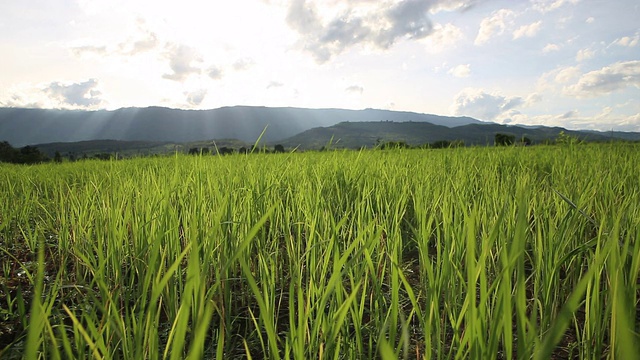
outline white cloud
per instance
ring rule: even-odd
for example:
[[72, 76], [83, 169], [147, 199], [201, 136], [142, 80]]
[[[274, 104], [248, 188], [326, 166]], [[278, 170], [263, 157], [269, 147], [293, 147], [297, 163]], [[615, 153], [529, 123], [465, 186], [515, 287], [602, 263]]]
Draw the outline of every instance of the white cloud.
[[141, 53], [155, 49], [160, 43], [157, 34], [151, 32], [147, 32], [143, 37], [126, 42], [120, 44], [119, 46], [120, 52], [124, 54], [133, 55]]
[[170, 80], [179, 81], [181, 82], [190, 76], [201, 72], [200, 68], [193, 64], [202, 62], [202, 58], [196, 49], [182, 44], [172, 44], [168, 46], [168, 50], [165, 57], [169, 60], [169, 65], [173, 73], [167, 73], [163, 75], [163, 78]]
[[84, 82], [67, 84], [58, 82], [54, 82], [45, 87], [44, 92], [48, 95], [50, 99], [57, 103], [57, 107], [70, 108], [93, 108], [102, 105], [103, 101], [101, 97], [102, 93], [97, 89], [98, 85], [98, 81], [95, 79], [90, 79]]
[[433, 1], [434, 3], [433, 7], [431, 10], [432, 13], [436, 13], [439, 11], [446, 10], [444, 11], [460, 10], [465, 11], [473, 7], [480, 0], [441, 0], [437, 1]]
[[637, 114], [621, 117], [620, 117], [615, 121], [606, 121], [613, 124], [617, 130], [622, 131], [631, 131], [640, 132], [640, 113], [635, 113]]
[[628, 47], [637, 47], [640, 42], [640, 31], [636, 32], [634, 36], [625, 36], [617, 39], [612, 43], [619, 46]]
[[551, 52], [558, 51], [560, 50], [560, 46], [556, 44], [550, 43], [543, 48], [543, 53], [547, 53]]
[[580, 62], [593, 58], [595, 55], [595, 51], [589, 48], [585, 48], [587, 49], [582, 49], [577, 52], [576, 57], [576, 61]]
[[514, 31], [513, 35], [513, 39], [518, 39], [522, 37], [528, 37], [530, 38], [535, 36], [539, 31], [541, 29], [542, 21], [538, 21], [528, 25], [524, 25]]
[[597, 119], [603, 119], [609, 116], [610, 116], [613, 111], [613, 108], [609, 106], [605, 106], [602, 110], [601, 113], [596, 116]]
[[483, 19], [480, 25], [479, 31], [474, 43], [476, 45], [481, 45], [489, 41], [493, 37], [504, 33], [506, 27], [512, 22], [512, 18], [516, 15], [513, 11], [508, 9], [500, 9], [500, 10], [493, 12], [491, 16]]
[[555, 77], [555, 81], [558, 83], [567, 83], [579, 77], [581, 73], [579, 66], [576, 66], [572, 67], [567, 67], [560, 69]]
[[207, 75], [212, 79], [216, 80], [220, 80], [223, 76], [223, 70], [220, 68], [216, 66], [212, 66], [206, 71], [208, 72]]
[[579, 114], [580, 113], [576, 110], [572, 110], [565, 113], [560, 116], [561, 119], [568, 119], [577, 117]]
[[632, 114], [615, 114], [610, 107], [604, 107], [600, 113], [592, 115], [584, 115], [579, 111], [575, 109], [562, 112], [561, 113], [531, 116], [512, 110], [506, 112], [500, 116], [501, 123], [513, 123], [533, 125], [557, 126], [569, 129], [608, 131], [612, 130], [621, 131], [640, 131], [640, 113]]
[[377, 37], [376, 44], [383, 48], [388, 48], [394, 44], [397, 39], [405, 38], [410, 39], [421, 39], [426, 37], [432, 32], [433, 26], [428, 16], [428, 11], [431, 5], [430, 2], [421, 0], [406, 0], [393, 4], [383, 12], [388, 23], [388, 27], [381, 32]]
[[364, 88], [361, 86], [357, 85], [353, 85], [346, 88], [345, 91], [351, 93], [356, 93], [361, 94], [364, 92]]
[[634, 61], [618, 62], [594, 71], [589, 72], [581, 76], [576, 84], [566, 87], [564, 93], [567, 95], [583, 98], [593, 97], [625, 89], [628, 87], [633, 87], [640, 88], [640, 61]]
[[434, 24], [433, 32], [425, 41], [427, 45], [427, 48], [430, 52], [437, 53], [447, 49], [454, 48], [457, 42], [463, 39], [464, 35], [461, 29], [452, 24], [448, 23], [444, 25], [438, 24]]
[[[143, 19], [137, 19], [137, 33], [132, 37], [124, 41], [108, 46], [103, 44], [99, 45], [91, 44], [78, 45], [70, 47], [72, 53], [77, 56], [90, 55], [97, 55], [101, 56], [106, 55], [135, 55], [156, 49], [161, 43], [157, 34], [147, 28]], [[85, 42], [92, 42], [89, 40], [85, 40]]]
[[556, 10], [562, 6], [567, 3], [573, 4], [574, 5], [581, 1], [579, 0], [530, 0], [533, 4], [533, 8], [543, 13], [551, 11]]
[[300, 35], [299, 47], [303, 50], [312, 54], [318, 63], [323, 63], [353, 46], [359, 45], [370, 46], [381, 49], [388, 49], [401, 39], [417, 40], [425, 38], [433, 32], [433, 26], [429, 18], [429, 11], [435, 5], [448, 5], [457, 7], [459, 3], [472, 3], [468, 1], [444, 1], [436, 2], [420, 0], [401, 0], [397, 2], [348, 1], [340, 1], [334, 2], [333, 6], [322, 3], [324, 13], [337, 8], [338, 13], [324, 18], [316, 6], [317, 2], [306, 0], [292, 0], [286, 18], [288, 25]]
[[201, 104], [206, 96], [207, 94], [207, 90], [205, 89], [200, 89], [198, 90], [186, 93], [185, 92], [187, 104], [188, 103], [193, 106], [197, 106]]
[[467, 88], [463, 90], [455, 96], [451, 111], [456, 115], [464, 115], [474, 117], [483, 120], [494, 120], [504, 115], [509, 111], [524, 104], [524, 100], [520, 97], [507, 97], [497, 93], [489, 93], [484, 90]]
[[14, 93], [4, 100], [0, 99], [0, 107], [19, 108], [40, 108], [44, 107], [42, 102], [32, 99], [37, 96], [28, 96], [20, 93]]
[[547, 117], [546, 125], [559, 126], [575, 129], [587, 129], [603, 131], [615, 130], [616, 131], [640, 131], [640, 113], [630, 115], [616, 113], [612, 107], [604, 107], [599, 113], [591, 116], [583, 115], [578, 110], [572, 110], [560, 115], [550, 116]]
[[450, 74], [454, 76], [455, 77], [462, 78], [467, 77], [471, 74], [470, 64], [462, 64], [451, 68], [448, 72], [448, 74]]
[[529, 107], [527, 106], [532, 106], [532, 105], [540, 102], [543, 100], [543, 96], [541, 94], [537, 93], [533, 93], [529, 95], [528, 95], [526, 99], [525, 98], [524, 106]]

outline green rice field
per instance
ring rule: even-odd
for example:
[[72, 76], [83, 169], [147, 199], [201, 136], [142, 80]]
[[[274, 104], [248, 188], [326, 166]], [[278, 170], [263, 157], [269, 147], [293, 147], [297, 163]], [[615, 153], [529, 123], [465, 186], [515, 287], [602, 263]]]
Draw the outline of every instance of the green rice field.
[[377, 150], [207, 156], [176, 156], [24, 166], [0, 164], [0, 359], [232, 359], [241, 358], [264, 359], [634, 359], [640, 355], [640, 144], [569, 144], [564, 146], [490, 147], [431, 150]]

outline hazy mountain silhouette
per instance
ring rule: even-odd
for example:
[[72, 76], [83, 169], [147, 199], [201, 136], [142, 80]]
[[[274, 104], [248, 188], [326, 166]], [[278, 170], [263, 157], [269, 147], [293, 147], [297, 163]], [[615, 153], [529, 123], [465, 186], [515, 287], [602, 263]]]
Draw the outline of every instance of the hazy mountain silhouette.
[[612, 138], [623, 140], [640, 140], [640, 133], [611, 133], [587, 131], [573, 131], [558, 127], [528, 127], [512, 126], [489, 123], [476, 123], [453, 127], [448, 127], [429, 123], [407, 122], [400, 123], [394, 122], [344, 122], [328, 127], [321, 127], [308, 130], [283, 141], [282, 144], [288, 147], [313, 148], [319, 148], [331, 142], [335, 147], [347, 148], [371, 147], [378, 143], [393, 141], [403, 141], [412, 146], [432, 143], [443, 140], [453, 141], [457, 140], [464, 141], [464, 145], [492, 145], [497, 133], [513, 135], [517, 141], [525, 137], [534, 142], [540, 142], [556, 138], [560, 132], [588, 141], [606, 141]]
[[480, 124], [478, 120], [467, 117], [449, 117], [408, 112], [368, 109], [360, 110], [284, 108], [237, 106], [208, 110], [181, 110], [158, 107], [140, 108], [124, 108], [113, 111], [46, 110], [40, 109], [0, 108], [0, 141], [7, 141], [15, 146], [60, 142], [72, 142], [107, 139], [114, 140], [168, 142], [180, 143], [213, 139], [236, 139], [253, 144], [267, 126], [262, 142], [274, 142], [286, 139], [307, 130], [318, 127], [327, 127], [343, 122], [373, 122], [382, 121], [405, 122], [425, 122], [450, 127], [468, 124]]
[[[616, 132], [572, 131], [557, 127], [524, 127], [495, 124], [470, 124], [451, 128], [430, 123], [408, 122], [386, 122], [344, 122], [328, 127], [320, 127], [308, 130], [292, 137], [278, 142], [261, 142], [261, 146], [272, 150], [276, 144], [283, 145], [288, 149], [320, 149], [330, 144], [334, 148], [351, 148], [372, 147], [389, 142], [403, 142], [414, 146], [455, 141], [462, 141], [466, 145], [493, 145], [497, 133], [513, 135], [517, 142], [525, 137], [535, 143], [556, 139], [561, 132], [585, 141], [608, 141], [612, 139], [640, 141], [640, 133]], [[252, 142], [244, 142], [234, 139], [218, 139], [180, 143], [174, 142], [129, 141], [113, 140], [96, 140], [76, 142], [35, 144], [40, 151], [52, 158], [57, 151], [65, 156], [92, 156], [108, 153], [124, 156], [140, 156], [172, 153], [176, 151], [185, 153], [192, 148], [206, 149], [213, 154], [218, 153], [218, 149], [228, 148], [238, 152], [241, 148], [247, 149], [252, 146]]]

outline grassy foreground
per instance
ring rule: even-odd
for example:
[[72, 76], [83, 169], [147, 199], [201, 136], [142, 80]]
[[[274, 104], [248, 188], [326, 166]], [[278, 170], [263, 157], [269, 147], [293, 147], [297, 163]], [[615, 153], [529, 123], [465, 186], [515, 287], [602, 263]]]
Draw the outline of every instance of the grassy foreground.
[[0, 164], [0, 358], [198, 359], [203, 358], [339, 359], [558, 358], [635, 358], [640, 352], [640, 146], [603, 144], [570, 146], [379, 151], [162, 158], [20, 166]]

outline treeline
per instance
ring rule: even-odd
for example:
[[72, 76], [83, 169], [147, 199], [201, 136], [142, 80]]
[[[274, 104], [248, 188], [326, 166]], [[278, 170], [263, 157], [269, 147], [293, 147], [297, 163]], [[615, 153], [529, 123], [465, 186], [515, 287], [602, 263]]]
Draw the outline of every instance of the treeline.
[[[108, 152], [95, 153], [91, 155], [84, 153], [78, 154], [69, 151], [64, 157], [57, 150], [52, 158], [34, 146], [27, 146], [20, 148], [14, 148], [5, 140], [0, 144], [0, 162], [19, 164], [33, 164], [54, 161], [52, 162], [74, 161], [91, 159], [106, 160], [117, 160], [125, 158], [120, 154]], [[253, 146], [234, 148], [225, 146], [219, 147], [214, 146], [192, 147], [184, 151], [190, 155], [219, 155], [265, 153], [284, 153], [288, 151], [296, 151], [297, 149], [286, 149], [282, 144], [277, 144], [271, 148], [270, 147], [253, 145]], [[379, 138], [374, 144], [373, 149], [379, 150], [402, 149], [441, 149], [462, 147], [467, 146], [463, 140], [441, 140], [419, 145], [411, 145], [404, 141], [383, 141]], [[527, 137], [516, 138], [513, 134], [495, 133], [493, 145], [498, 146], [527, 146], [535, 144]], [[536, 143], [547, 145], [558, 144], [577, 144], [584, 141], [561, 131], [555, 139], [547, 139]], [[334, 148], [331, 143], [322, 147], [318, 151], [326, 151]], [[161, 154], [149, 154], [146, 156], [161, 156]], [[362, 150], [371, 148], [370, 146], [362, 146]]]
[[[410, 148], [423, 149], [434, 149], [451, 148], [464, 147], [465, 145], [464, 140], [441, 140], [430, 143], [413, 146], [403, 141], [390, 141], [384, 142], [377, 140], [375, 148], [383, 150], [388, 149]], [[497, 133], [494, 138], [494, 146], [506, 146], [517, 145], [526, 146], [534, 144], [528, 137], [523, 137], [518, 139], [513, 135], [509, 134]]]
[[432, 143], [430, 143], [412, 146], [404, 141], [397, 141], [377, 142], [374, 148], [382, 150], [395, 149], [435, 149], [454, 148], [466, 146], [463, 140], [440, 140]]
[[[14, 148], [11, 144], [6, 141], [0, 142], [0, 162], [19, 164], [36, 164], [54, 161], [53, 162], [59, 163], [63, 162], [63, 157], [59, 151], [56, 151], [53, 158], [44, 153], [34, 146], [25, 146], [21, 148]], [[110, 153], [99, 153], [89, 156], [85, 153], [80, 156], [77, 156], [73, 153], [68, 153], [66, 159], [71, 162], [75, 161], [92, 159], [105, 160], [121, 159], [121, 157], [116, 154]]]
[[20, 148], [14, 148], [6, 141], [0, 142], [0, 162], [4, 162], [18, 164], [33, 164], [47, 162], [51, 160], [46, 154], [42, 153], [35, 147], [31, 146], [27, 146]]
[[228, 147], [216, 147], [212, 150], [208, 147], [201, 147], [203, 148], [194, 147], [190, 148], [188, 152], [189, 155], [206, 155], [210, 154], [217, 155], [228, 155], [236, 153], [244, 154], [257, 153], [283, 153], [286, 151], [283, 145], [279, 144], [274, 146], [273, 151], [265, 147], [249, 146], [251, 147], [241, 147], [236, 151], [235, 149]]

